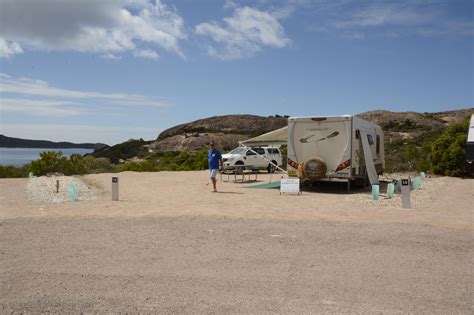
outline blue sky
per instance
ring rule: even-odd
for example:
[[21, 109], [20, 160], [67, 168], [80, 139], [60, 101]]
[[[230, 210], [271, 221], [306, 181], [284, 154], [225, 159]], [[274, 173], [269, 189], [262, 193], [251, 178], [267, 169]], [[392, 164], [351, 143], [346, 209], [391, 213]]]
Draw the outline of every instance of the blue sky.
[[354, 114], [375, 109], [427, 112], [473, 107], [473, 51], [474, 41], [473, 1], [454, 0], [436, 1], [348, 1], [344, 0], [220, 1], [77, 0], [73, 2], [52, 0], [0, 0], [0, 133], [14, 137], [60, 141], [118, 143], [131, 138], [155, 139], [161, 130], [175, 125], [210, 116], [241, 113], [263, 115], [325, 115]]

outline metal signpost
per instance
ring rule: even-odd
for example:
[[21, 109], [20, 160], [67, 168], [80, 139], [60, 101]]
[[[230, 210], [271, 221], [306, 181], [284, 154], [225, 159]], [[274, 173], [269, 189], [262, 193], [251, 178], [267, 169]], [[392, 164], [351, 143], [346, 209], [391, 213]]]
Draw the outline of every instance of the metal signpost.
[[401, 194], [402, 204], [402, 208], [408, 209], [411, 208], [411, 204], [410, 195], [411, 192], [410, 181], [409, 179], [402, 179], [401, 182]]
[[112, 177], [112, 201], [118, 201], [119, 199], [119, 186], [118, 177]]

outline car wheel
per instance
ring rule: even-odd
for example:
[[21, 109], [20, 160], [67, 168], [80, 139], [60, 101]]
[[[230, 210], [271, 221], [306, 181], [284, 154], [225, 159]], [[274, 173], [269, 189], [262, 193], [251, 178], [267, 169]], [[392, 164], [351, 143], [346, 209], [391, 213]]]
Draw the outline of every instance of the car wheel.
[[267, 169], [268, 173], [273, 173], [277, 170], [276, 169], [275, 165], [272, 165], [277, 163], [275, 162], [277, 161], [273, 161], [271, 162], [274, 164], [270, 164], [268, 165]]
[[235, 172], [239, 174], [243, 172], [244, 167], [244, 163], [242, 161], [238, 161], [234, 164], [235, 170]]

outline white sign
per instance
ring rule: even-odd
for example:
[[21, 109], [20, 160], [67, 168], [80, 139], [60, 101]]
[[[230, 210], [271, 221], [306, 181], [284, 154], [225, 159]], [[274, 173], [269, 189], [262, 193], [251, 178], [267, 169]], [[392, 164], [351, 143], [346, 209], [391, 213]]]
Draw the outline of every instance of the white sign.
[[280, 189], [280, 193], [300, 193], [300, 179], [298, 178], [292, 178], [290, 179], [281, 179]]

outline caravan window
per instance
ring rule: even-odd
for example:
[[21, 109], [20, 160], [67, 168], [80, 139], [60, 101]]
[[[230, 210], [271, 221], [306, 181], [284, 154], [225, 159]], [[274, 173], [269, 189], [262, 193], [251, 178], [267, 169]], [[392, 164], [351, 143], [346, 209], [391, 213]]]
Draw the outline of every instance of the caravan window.
[[380, 137], [378, 134], [376, 137], [376, 154], [380, 154]]
[[374, 143], [372, 135], [367, 135], [369, 145], [373, 145]]

